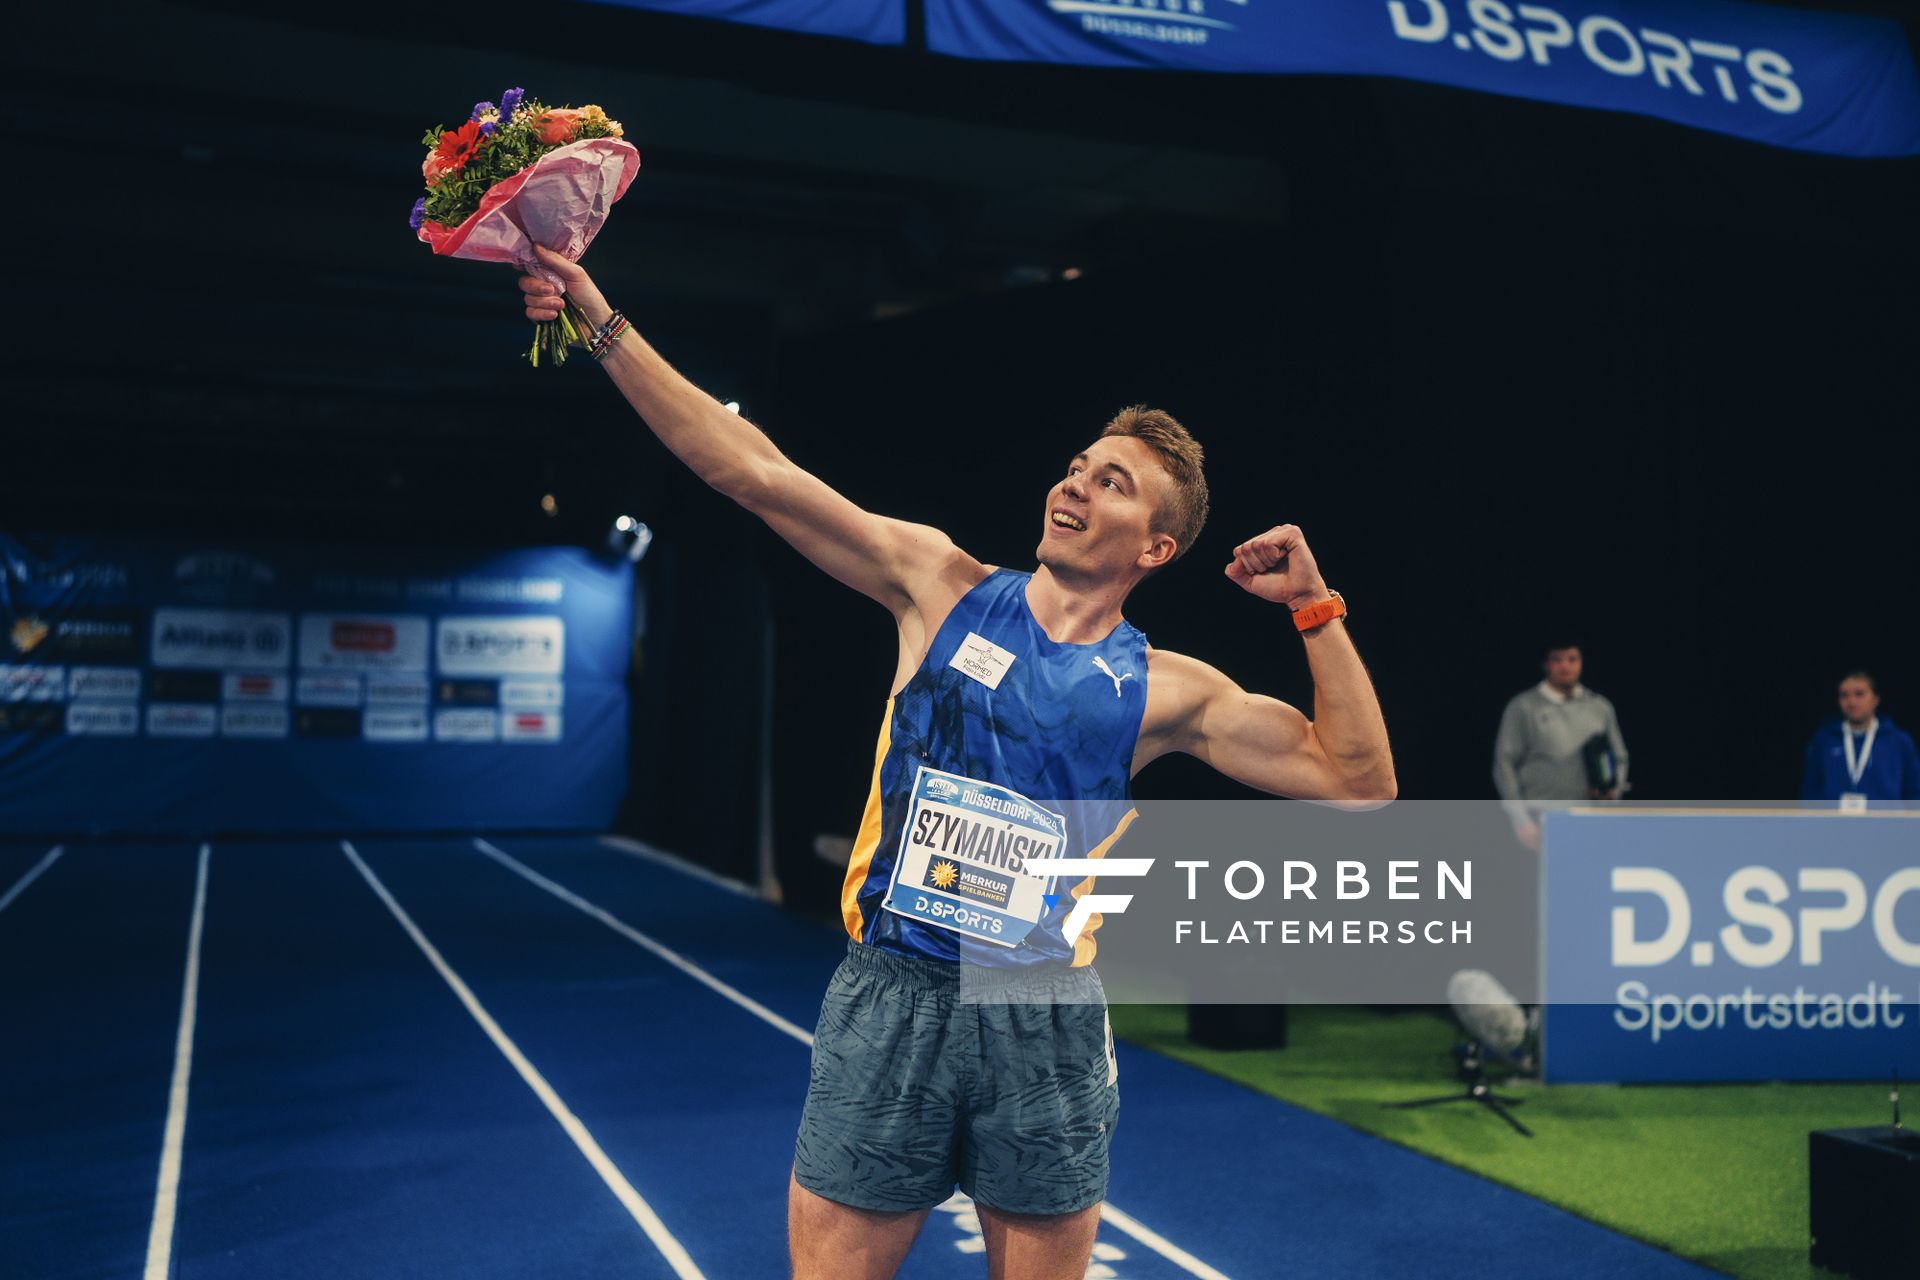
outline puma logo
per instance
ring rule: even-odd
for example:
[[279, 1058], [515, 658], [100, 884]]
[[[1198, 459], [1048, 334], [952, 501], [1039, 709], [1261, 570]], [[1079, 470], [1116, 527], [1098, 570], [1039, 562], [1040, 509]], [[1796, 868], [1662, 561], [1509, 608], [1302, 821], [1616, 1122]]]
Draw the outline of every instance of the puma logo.
[[1103, 657], [1096, 656], [1093, 660], [1093, 664], [1113, 681], [1117, 698], [1123, 696], [1121, 685], [1124, 680], [1133, 678], [1135, 673], [1115, 674]]

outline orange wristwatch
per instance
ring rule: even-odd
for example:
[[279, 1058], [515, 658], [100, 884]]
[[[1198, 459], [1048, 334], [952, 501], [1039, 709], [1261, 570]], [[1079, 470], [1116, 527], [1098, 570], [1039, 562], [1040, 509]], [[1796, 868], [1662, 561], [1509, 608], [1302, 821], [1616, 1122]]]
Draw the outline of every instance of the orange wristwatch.
[[1340, 593], [1329, 589], [1329, 599], [1292, 612], [1293, 619], [1298, 630], [1305, 632], [1347, 615], [1347, 607]]

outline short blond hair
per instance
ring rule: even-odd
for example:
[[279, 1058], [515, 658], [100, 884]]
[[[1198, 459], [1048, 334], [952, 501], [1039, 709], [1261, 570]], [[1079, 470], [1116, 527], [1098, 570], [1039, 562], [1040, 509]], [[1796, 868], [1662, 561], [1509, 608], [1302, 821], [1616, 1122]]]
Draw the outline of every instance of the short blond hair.
[[1209, 493], [1203, 470], [1204, 450], [1184, 426], [1163, 410], [1136, 405], [1124, 408], [1104, 427], [1100, 438], [1121, 437], [1138, 439], [1152, 450], [1173, 483], [1172, 492], [1155, 513], [1156, 530], [1169, 533], [1176, 542], [1175, 560], [1193, 546], [1209, 514]]

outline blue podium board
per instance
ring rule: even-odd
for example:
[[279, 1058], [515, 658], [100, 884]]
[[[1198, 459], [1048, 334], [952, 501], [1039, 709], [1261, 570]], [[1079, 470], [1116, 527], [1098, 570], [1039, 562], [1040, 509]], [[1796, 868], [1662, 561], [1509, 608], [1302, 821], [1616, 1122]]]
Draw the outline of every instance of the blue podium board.
[[1544, 1077], [1553, 1082], [1601, 1082], [1884, 1079], [1895, 1069], [1908, 1078], [1920, 1073], [1920, 813], [1771, 810], [1625, 811], [1575, 810], [1547, 815], [1543, 881]]

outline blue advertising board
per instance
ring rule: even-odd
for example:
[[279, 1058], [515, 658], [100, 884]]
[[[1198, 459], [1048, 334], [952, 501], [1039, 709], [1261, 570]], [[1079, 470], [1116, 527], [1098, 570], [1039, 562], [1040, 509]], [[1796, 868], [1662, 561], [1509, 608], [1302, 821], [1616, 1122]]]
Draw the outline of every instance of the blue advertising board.
[[1881, 1079], [1920, 1074], [1920, 813], [1893, 811], [1858, 814], [1783, 810], [1770, 812], [1610, 813], [1573, 811], [1548, 814], [1544, 852], [1544, 1077], [1555, 1082]]
[[904, 43], [906, 28], [906, 0], [596, 0], [597, 3], [680, 14], [813, 34], [842, 37], [874, 44], [897, 45]]
[[632, 567], [570, 548], [449, 553], [0, 534], [0, 833], [455, 830], [487, 827], [605, 830], [625, 790]]
[[1893, 20], [1725, 0], [1563, 0], [1529, 5], [1492, 0], [1347, 0], [1337, 3], [1298, 3], [1291, 0], [925, 0], [927, 42], [933, 52], [969, 58], [1238, 73], [1329, 73], [1399, 77], [1585, 107], [1638, 113], [1788, 148], [1864, 157], [1920, 154], [1920, 80], [1903, 30]]

